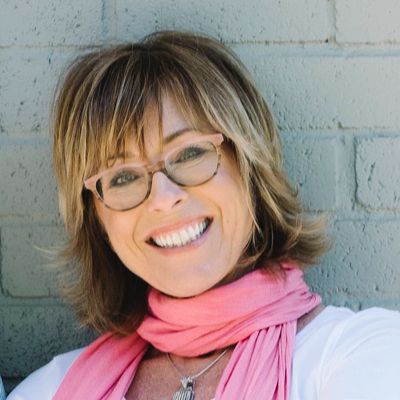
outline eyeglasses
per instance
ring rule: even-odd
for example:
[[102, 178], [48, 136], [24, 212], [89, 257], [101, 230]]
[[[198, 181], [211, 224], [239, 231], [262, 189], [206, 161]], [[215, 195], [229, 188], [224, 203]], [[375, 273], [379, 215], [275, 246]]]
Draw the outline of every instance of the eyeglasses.
[[147, 199], [151, 191], [152, 177], [156, 172], [162, 172], [173, 182], [184, 187], [197, 186], [210, 180], [218, 171], [221, 156], [220, 147], [224, 139], [223, 134], [201, 135], [169, 151], [157, 161], [150, 165], [144, 165], [133, 163], [119, 165], [103, 171], [91, 177], [84, 181], [84, 187], [93, 192], [104, 205], [112, 210], [126, 211], [137, 207]]

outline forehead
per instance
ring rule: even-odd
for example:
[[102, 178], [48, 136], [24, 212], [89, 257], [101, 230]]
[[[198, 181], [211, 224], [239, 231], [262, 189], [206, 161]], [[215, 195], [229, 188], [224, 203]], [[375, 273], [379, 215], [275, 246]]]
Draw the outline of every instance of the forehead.
[[138, 146], [133, 139], [127, 140], [125, 149], [109, 157], [108, 161], [111, 162], [118, 160], [126, 161], [131, 160], [151, 159], [153, 154], [157, 155], [171, 148], [183, 145], [187, 142], [189, 143], [192, 139], [205, 134], [192, 128], [191, 127], [178, 130], [162, 136], [162, 144], [151, 143], [147, 146], [145, 142], [145, 150], [141, 152]]
[[210, 129], [209, 124], [189, 120], [188, 114], [192, 115], [192, 113], [183, 113], [170, 96], [162, 96], [161, 108], [155, 103], [150, 104], [144, 115], [142, 129], [126, 135], [121, 146], [115, 148], [107, 158], [107, 163], [120, 159], [126, 160], [131, 159], [150, 159], [169, 148], [179, 145], [192, 138], [202, 134], [202, 131], [206, 131]]
[[186, 131], [193, 128], [193, 124], [188, 120], [172, 98], [172, 96], [166, 95], [161, 96], [161, 103], [160, 105], [153, 103], [147, 109], [144, 117], [143, 134], [143, 139], [144, 149], [146, 153], [159, 150], [159, 148], [172, 142]]

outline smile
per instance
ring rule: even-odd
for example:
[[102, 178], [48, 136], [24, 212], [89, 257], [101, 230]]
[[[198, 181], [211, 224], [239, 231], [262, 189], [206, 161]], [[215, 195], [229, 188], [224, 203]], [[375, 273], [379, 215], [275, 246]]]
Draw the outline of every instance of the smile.
[[203, 221], [199, 221], [188, 225], [183, 228], [176, 231], [161, 235], [150, 238], [150, 243], [158, 247], [165, 248], [170, 248], [181, 247], [187, 245], [201, 237], [207, 229], [211, 222], [211, 219], [207, 218], [206, 217]]

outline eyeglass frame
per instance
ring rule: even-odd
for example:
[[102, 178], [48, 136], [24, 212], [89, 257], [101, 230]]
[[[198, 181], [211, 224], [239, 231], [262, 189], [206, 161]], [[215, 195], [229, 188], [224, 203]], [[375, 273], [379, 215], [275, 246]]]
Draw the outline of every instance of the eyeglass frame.
[[[221, 146], [224, 140], [224, 135], [220, 132], [194, 138], [183, 143], [169, 150], [165, 153], [160, 155], [157, 161], [150, 164], [144, 165], [138, 162], [132, 163], [126, 163], [108, 168], [90, 177], [83, 182], [84, 188], [95, 194], [99, 201], [103, 203], [105, 207], [117, 211], [128, 211], [137, 207], [147, 200], [151, 192], [153, 177], [156, 172], [161, 172], [170, 180], [181, 187], [193, 187], [201, 185], [212, 179], [217, 173], [220, 165], [221, 155]], [[199, 142], [209, 142], [213, 144], [217, 153], [217, 164], [214, 173], [206, 180], [198, 184], [192, 185], [185, 185], [175, 181], [168, 173], [165, 162], [169, 155], [180, 149]], [[116, 170], [129, 167], [138, 167], [147, 172], [148, 184], [147, 192], [142, 201], [132, 207], [120, 210], [113, 208], [106, 204], [104, 200], [97, 190], [97, 183], [101, 178], [104, 175], [115, 169]]]

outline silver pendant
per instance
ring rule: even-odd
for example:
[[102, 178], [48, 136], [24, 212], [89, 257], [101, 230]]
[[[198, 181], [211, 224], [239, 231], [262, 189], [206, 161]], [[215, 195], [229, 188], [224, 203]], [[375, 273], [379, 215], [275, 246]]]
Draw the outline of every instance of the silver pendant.
[[188, 377], [182, 377], [181, 380], [182, 388], [179, 389], [174, 395], [172, 399], [173, 400], [193, 400], [195, 399], [194, 390], [194, 381], [190, 376]]

